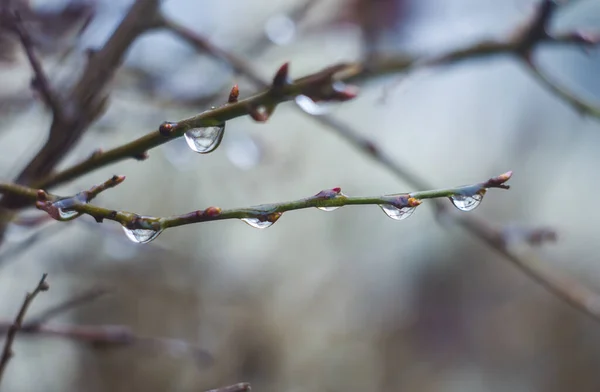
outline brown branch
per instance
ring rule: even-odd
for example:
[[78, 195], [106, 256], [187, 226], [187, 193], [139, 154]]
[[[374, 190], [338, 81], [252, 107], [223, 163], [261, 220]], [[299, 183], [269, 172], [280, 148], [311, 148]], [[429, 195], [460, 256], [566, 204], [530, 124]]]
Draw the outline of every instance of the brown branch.
[[[266, 121], [277, 105], [290, 100], [299, 95], [309, 95], [315, 99], [341, 101], [353, 98], [354, 90], [337, 91], [332, 87], [332, 83], [337, 77], [338, 73], [343, 72], [347, 66], [343, 65], [332, 67], [293, 82], [280, 85], [270, 85], [269, 89], [253, 96], [206, 111], [198, 115], [176, 122], [164, 123], [155, 131], [122, 146], [109, 150], [96, 152], [84, 161], [61, 172], [56, 173], [34, 184], [36, 188], [46, 189], [73, 179], [109, 164], [126, 159], [145, 159], [149, 149], [159, 146], [181, 136], [190, 129], [200, 128], [220, 125], [229, 120], [239, 117], [249, 115], [257, 121]], [[287, 78], [288, 68], [285, 63], [274, 77], [274, 82], [279, 83]], [[260, 112], [261, 108], [266, 109], [265, 113]]]
[[[335, 80], [347, 82], [385, 74], [403, 72], [417, 68], [455, 64], [462, 61], [495, 55], [511, 54], [522, 56], [524, 51], [545, 43], [557, 45], [594, 45], [600, 43], [600, 36], [571, 32], [559, 34], [532, 34], [533, 28], [525, 29], [503, 41], [484, 41], [468, 47], [432, 57], [381, 59], [369, 64], [369, 68], [360, 63], [342, 64], [328, 68], [318, 73], [301, 78], [291, 84], [285, 97], [281, 95], [276, 99], [272, 99], [272, 85], [266, 81], [243, 59], [218, 47], [189, 29], [162, 15], [156, 19], [157, 25], [166, 29], [188, 42], [201, 52], [206, 52], [231, 65], [236, 71], [245, 75], [258, 86], [269, 89], [234, 105], [227, 105], [179, 122], [180, 127], [174, 127], [165, 139], [159, 136], [160, 132], [156, 131], [122, 146], [96, 154], [78, 164], [35, 183], [36, 187], [47, 188], [60, 184], [107, 165], [127, 158], [142, 159], [146, 156], [147, 151], [172, 139], [183, 135], [185, 128], [211, 125], [245, 115], [253, 115], [252, 111], [247, 108], [242, 110], [243, 106], [274, 105], [287, 101], [298, 95], [307, 95], [302, 86], [320, 84], [315, 81], [323, 82], [323, 74], [331, 77], [335, 73]], [[335, 120], [324, 117], [316, 120], [330, 126]], [[297, 87], [294, 92], [293, 86]]]
[[23, 324], [26, 313], [31, 303], [40, 292], [47, 291], [49, 287], [46, 281], [47, 274], [43, 274], [41, 279], [35, 288], [33, 292], [26, 294], [24, 301], [14, 321], [8, 324], [6, 330], [6, 338], [1, 356], [0, 357], [0, 384], [8, 363], [14, 354], [12, 351], [12, 345], [18, 331], [22, 329]]
[[[35, 156], [16, 178], [15, 182], [21, 184], [31, 184], [48, 175], [77, 142], [89, 126], [98, 119], [105, 109], [108, 97], [108, 86], [132, 42], [145, 32], [156, 27], [158, 10], [160, 5], [160, 0], [137, 0], [131, 7], [127, 14], [103, 47], [89, 56], [88, 63], [81, 76], [74, 86], [64, 97], [62, 115], [53, 119], [47, 141]], [[20, 199], [6, 196], [0, 200], [0, 213], [4, 215], [0, 221], [0, 243], [2, 239], [6, 224], [14, 213], [9, 211], [23, 206]]]
[[32, 85], [41, 95], [45, 104], [51, 109], [55, 117], [60, 117], [62, 113], [62, 104], [58, 95], [53, 89], [34, 50], [34, 46], [33, 41], [30, 36], [23, 23], [21, 16], [17, 10], [11, 10], [3, 7], [0, 10], [0, 21], [4, 23], [7, 27], [15, 33], [19, 39], [34, 73], [34, 77], [32, 81]]

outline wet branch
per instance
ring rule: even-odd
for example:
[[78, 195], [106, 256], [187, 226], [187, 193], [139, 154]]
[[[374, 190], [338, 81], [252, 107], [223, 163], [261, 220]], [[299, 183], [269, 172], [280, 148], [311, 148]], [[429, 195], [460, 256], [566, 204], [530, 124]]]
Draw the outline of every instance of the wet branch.
[[38, 294], [43, 291], [47, 291], [49, 287], [46, 281], [47, 274], [43, 274], [41, 279], [35, 288], [31, 293], [27, 293], [23, 303], [14, 321], [6, 324], [5, 330], [6, 334], [6, 338], [0, 359], [0, 384], [5, 371], [9, 361], [13, 357], [12, 346], [17, 333], [22, 329], [25, 316], [30, 305]]
[[[48, 188], [68, 181], [107, 165], [129, 158], [140, 159], [147, 157], [147, 151], [182, 135], [187, 129], [215, 125], [245, 115], [264, 121], [268, 118], [257, 116], [253, 109], [263, 106], [273, 107], [298, 95], [305, 95], [311, 88], [320, 87], [332, 88], [324, 84], [327, 77], [335, 76], [335, 81], [352, 82], [381, 75], [411, 71], [420, 68], [455, 64], [463, 61], [498, 55], [513, 55], [521, 58], [541, 44], [590, 46], [600, 44], [600, 33], [594, 35], [577, 31], [553, 34], [540, 30], [540, 17], [548, 18], [552, 15], [550, 1], [544, 1], [538, 14], [527, 24], [504, 40], [486, 40], [470, 46], [439, 55], [418, 57], [382, 58], [370, 61], [368, 67], [361, 63], [350, 63], [333, 66], [315, 74], [301, 78], [286, 86], [279, 95], [273, 93], [273, 85], [261, 78], [260, 74], [253, 69], [245, 59], [221, 49], [203, 37], [163, 15], [157, 17], [155, 27], [165, 28], [192, 45], [200, 52], [209, 54], [231, 65], [236, 72], [243, 74], [258, 86], [267, 90], [234, 104], [223, 106], [172, 124], [178, 124], [165, 136], [158, 130], [124, 145], [105, 151], [98, 151], [82, 162], [63, 171], [49, 176], [35, 183], [35, 187]], [[317, 121], [330, 126], [333, 119], [321, 116]], [[600, 114], [597, 109], [586, 111], [592, 115]]]
[[251, 390], [251, 388], [250, 384], [246, 382], [241, 382], [243, 383], [239, 383], [232, 385], [215, 389], [212, 389], [205, 392], [247, 392]]
[[[134, 213], [104, 208], [89, 204], [84, 195], [89, 195], [91, 191], [84, 191], [72, 197], [63, 198], [38, 190], [14, 184], [0, 183], [0, 193], [10, 194], [21, 197], [58, 220], [72, 220], [83, 214], [89, 215], [99, 222], [106, 220], [116, 221], [128, 229], [146, 231], [149, 238], [147, 242], [155, 238], [159, 233], [168, 228], [203, 222], [231, 219], [241, 219], [253, 227], [262, 228], [268, 227], [277, 221], [284, 212], [301, 209], [314, 208], [329, 210], [344, 206], [357, 205], [379, 205], [389, 217], [398, 220], [407, 218], [422, 201], [428, 199], [450, 198], [456, 207], [468, 212], [478, 206], [487, 190], [491, 188], [510, 189], [505, 183], [512, 177], [512, 171], [479, 183], [451, 188], [381, 196], [365, 197], [350, 197], [343, 194], [340, 188], [324, 190], [313, 196], [293, 201], [260, 205], [246, 208], [223, 210], [218, 207], [210, 207], [178, 216], [162, 217], [141, 216]], [[104, 184], [93, 188], [107, 189], [121, 182], [124, 177], [115, 176]]]
[[[349, 66], [346, 70], [347, 80], [354, 81], [377, 75], [414, 70], [418, 68], [456, 64], [462, 61], [498, 55], [512, 55], [526, 63], [541, 82], [560, 98], [571, 104], [580, 111], [600, 118], [600, 110], [586, 103], [546, 78], [531, 60], [531, 52], [541, 44], [588, 46], [600, 44], [600, 33], [592, 34], [577, 31], [555, 34], [548, 32], [547, 26], [557, 6], [553, 1], [545, 0], [540, 3], [537, 11], [529, 21], [519, 28], [505, 41], [484, 41], [469, 47], [433, 57], [385, 59], [375, 60], [368, 69], [357, 63]], [[533, 280], [574, 308], [595, 319], [600, 321], [600, 296], [569, 277], [544, 266], [542, 262], [525, 257], [514, 252], [506, 233], [471, 215], [449, 213], [445, 205], [434, 199], [432, 204], [440, 217], [453, 224], [461, 227], [499, 253]], [[433, 187], [407, 165], [391, 157], [374, 142], [343, 122], [330, 115], [314, 116], [302, 111], [306, 115], [335, 132], [349, 143], [415, 189], [427, 189]], [[234, 69], [247, 76], [260, 87], [265, 87], [265, 81], [258, 78], [249, 62], [234, 54], [221, 50], [210, 52], [211, 45], [207, 39], [184, 28], [169, 20], [165, 26], [192, 44], [198, 51], [207, 51], [215, 57], [227, 62], [235, 64]], [[547, 240], [555, 240], [555, 234], [547, 230], [534, 230], [522, 236], [525, 242], [536, 245]]]

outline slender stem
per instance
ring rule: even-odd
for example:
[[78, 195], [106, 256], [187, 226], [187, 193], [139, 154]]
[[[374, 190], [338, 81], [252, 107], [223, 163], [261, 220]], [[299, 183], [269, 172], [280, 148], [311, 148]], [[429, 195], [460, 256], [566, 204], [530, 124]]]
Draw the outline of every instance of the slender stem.
[[22, 329], [25, 316], [30, 305], [38, 294], [43, 291], [47, 291], [49, 287], [46, 281], [47, 274], [43, 274], [43, 275], [33, 292], [26, 294], [25, 298], [13, 323], [10, 324], [7, 329], [7, 334], [6, 338], [0, 359], [0, 384], [9, 361], [13, 355], [12, 349], [12, 345], [18, 331]]
[[[313, 196], [293, 201], [267, 204], [244, 208], [222, 210], [217, 207], [211, 207], [176, 216], [162, 217], [141, 216], [135, 213], [104, 208], [90, 204], [86, 198], [80, 195], [88, 195], [92, 191], [83, 191], [70, 198], [64, 198], [38, 190], [18, 185], [0, 183], [0, 193], [15, 195], [36, 203], [37, 208], [44, 210], [57, 220], [69, 220], [78, 216], [64, 218], [60, 212], [67, 209], [91, 216], [98, 222], [105, 220], [115, 221], [130, 229], [163, 230], [167, 228], [181, 226], [195, 223], [231, 219], [255, 219], [259, 221], [276, 221], [284, 212], [317, 207], [326, 208], [356, 205], [388, 205], [399, 209], [416, 207], [421, 204], [421, 200], [443, 198], [448, 198], [456, 195], [471, 196], [484, 193], [487, 188], [497, 188], [506, 189], [510, 188], [505, 183], [511, 178], [512, 172], [508, 172], [480, 183], [465, 186], [392, 195], [363, 197], [350, 197], [343, 194], [340, 188], [324, 190]], [[101, 185], [91, 189], [107, 189], [123, 181], [124, 177], [115, 176]]]

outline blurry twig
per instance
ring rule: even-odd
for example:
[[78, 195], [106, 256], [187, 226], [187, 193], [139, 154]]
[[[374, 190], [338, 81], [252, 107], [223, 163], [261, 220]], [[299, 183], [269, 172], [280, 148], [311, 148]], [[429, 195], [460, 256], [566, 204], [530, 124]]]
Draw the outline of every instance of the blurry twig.
[[1, 383], [4, 372], [12, 356], [14, 355], [12, 351], [12, 345], [18, 331], [22, 329], [25, 315], [31, 303], [40, 292], [47, 291], [49, 287], [46, 281], [47, 274], [43, 274], [41, 279], [35, 288], [31, 293], [27, 293], [23, 303], [14, 321], [6, 325], [6, 338], [0, 359], [0, 383]]
[[[156, 26], [156, 17], [160, 4], [160, 0], [137, 0], [103, 47], [97, 51], [91, 52], [87, 64], [80, 77], [71, 90], [65, 93], [60, 112], [62, 116], [54, 116], [46, 142], [36, 155], [15, 179], [15, 183], [30, 184], [48, 175], [77, 142], [89, 126], [104, 112], [108, 96], [108, 86], [130, 45], [141, 35]], [[0, 243], [2, 239], [7, 221], [10, 221], [11, 210], [21, 207], [19, 198], [15, 199], [9, 196], [3, 197], [0, 201], [0, 211], [4, 217], [0, 216]]]
[[32, 40], [22, 22], [21, 16], [16, 10], [12, 12], [3, 7], [0, 10], [0, 20], [11, 30], [17, 35], [26, 54], [34, 73], [34, 77], [32, 81], [32, 85], [41, 95], [45, 103], [52, 111], [55, 117], [61, 117], [62, 106], [59, 97], [53, 89], [45, 73], [41, 64], [34, 51], [34, 45]]

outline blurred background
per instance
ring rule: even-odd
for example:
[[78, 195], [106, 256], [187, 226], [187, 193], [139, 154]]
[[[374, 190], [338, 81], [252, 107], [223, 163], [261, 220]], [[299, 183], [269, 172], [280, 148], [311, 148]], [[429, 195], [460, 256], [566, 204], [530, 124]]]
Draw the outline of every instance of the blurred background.
[[[248, 380], [260, 392], [411, 391], [600, 391], [600, 327], [546, 292], [492, 250], [457, 227], [439, 224], [426, 202], [410, 219], [400, 222], [389, 219], [375, 206], [344, 207], [330, 213], [315, 209], [288, 212], [269, 230], [257, 230], [233, 220], [173, 228], [146, 246], [130, 242], [116, 222], [98, 224], [86, 216], [67, 223], [49, 222], [31, 229], [11, 224], [0, 252], [0, 319], [10, 320], [43, 272], [48, 272], [51, 290], [35, 299], [31, 315], [95, 286], [110, 289], [109, 295], [59, 316], [57, 323], [130, 326], [138, 335], [175, 338], [200, 346], [215, 359], [210, 365], [178, 347], [95, 347], [65, 339], [19, 336], [1, 391], [199, 391]], [[550, 227], [558, 231], [558, 243], [538, 249], [519, 248], [524, 255], [537, 254], [547, 265], [571, 275], [588, 286], [600, 290], [597, 199], [600, 134], [599, 119], [583, 117], [532, 79], [522, 65], [509, 57], [494, 57], [403, 75], [375, 76], [361, 83], [361, 95], [351, 102], [327, 105], [326, 111], [370, 138], [412, 172], [440, 188], [477, 182], [513, 169], [510, 192], [491, 191], [474, 214], [497, 227]], [[117, 174], [128, 176], [123, 184], [99, 196], [97, 205], [155, 216], [178, 214], [214, 205], [229, 208], [296, 199], [339, 185], [347, 195], [380, 195], [414, 190], [332, 132], [298, 111], [292, 102], [281, 105], [265, 125], [244, 117], [227, 122], [223, 144], [210, 155], [194, 154], [181, 138], [151, 150], [147, 161], [127, 160], [89, 174], [55, 190], [60, 195], [74, 194]], [[536, 1], [526, 0], [294, 0], [166, 1], [163, 12], [221, 47], [247, 59], [249, 65], [268, 80], [284, 62], [290, 61], [293, 79], [340, 62], [361, 60], [372, 52], [391, 56], [434, 54], [487, 39], [506, 37], [533, 12]], [[176, 121], [225, 102], [232, 84], [239, 84], [242, 98], [259, 90], [227, 64], [203, 54], [166, 31], [152, 31], [135, 41], [115, 79], [107, 113], [93, 125], [59, 167], [67, 167], [88, 157], [96, 148], [110, 149], [148, 133], [165, 120]], [[104, 0], [92, 1], [21, 1], [38, 19], [33, 30], [48, 75], [57, 88], [70, 85], [85, 64], [86, 49], [101, 47], [130, 7], [132, 1]], [[45, 141], [52, 118], [30, 89], [31, 69], [18, 42], [4, 32], [0, 37], [0, 181], [12, 181]], [[543, 47], [534, 53], [545, 71], [589, 102], [600, 104], [600, 49]], [[578, 0], [561, 8], [552, 25], [556, 31], [584, 28], [600, 31], [600, 1]], [[40, 216], [38, 211], [24, 211], [23, 216]]]

